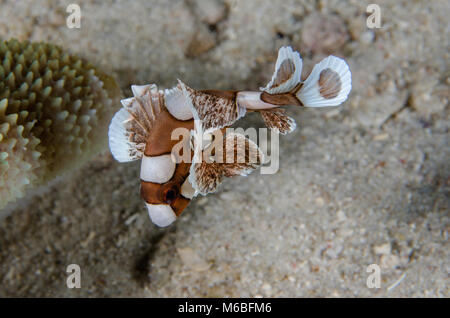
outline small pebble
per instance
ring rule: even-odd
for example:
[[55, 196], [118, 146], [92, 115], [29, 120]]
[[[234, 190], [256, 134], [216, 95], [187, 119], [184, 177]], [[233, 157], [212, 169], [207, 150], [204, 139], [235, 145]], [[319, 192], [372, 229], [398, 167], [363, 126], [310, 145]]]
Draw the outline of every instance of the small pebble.
[[373, 42], [375, 37], [375, 33], [372, 31], [367, 31], [363, 33], [362, 34], [360, 38], [360, 42], [364, 43], [365, 44], [369, 44]]
[[208, 200], [208, 198], [206, 197], [201, 197], [203, 198], [199, 198], [196, 203], [197, 203], [198, 206], [202, 206], [206, 204], [207, 204]]
[[200, 25], [197, 31], [191, 40], [187, 48], [185, 53], [187, 57], [191, 58], [195, 58], [208, 51], [214, 47], [217, 42], [216, 38], [212, 32], [208, 30], [207, 26]]
[[344, 21], [340, 16], [320, 13], [313, 13], [305, 19], [301, 32], [301, 36], [303, 44], [303, 47], [307, 48], [314, 53], [321, 53], [330, 54], [340, 49], [347, 41], [349, 37]]
[[319, 206], [322, 207], [324, 204], [325, 203], [323, 198], [322, 197], [318, 197], [315, 199], [315, 203]]
[[383, 244], [375, 246], [374, 247], [374, 253], [378, 255], [384, 254], [387, 255], [391, 253], [391, 244], [388, 242]]
[[390, 268], [392, 269], [397, 267], [400, 263], [400, 258], [396, 255], [390, 254], [388, 255], [382, 255], [380, 259], [380, 264], [382, 268]]
[[337, 218], [339, 222], [345, 221], [347, 219], [345, 213], [341, 210], [339, 210], [336, 214]]
[[383, 133], [381, 134], [375, 135], [373, 138], [374, 141], [381, 141], [385, 140], [389, 138], [389, 134], [385, 133]]
[[195, 8], [199, 17], [201, 21], [211, 25], [215, 25], [223, 19], [225, 18], [226, 12], [226, 6], [222, 1], [218, 0], [195, 0]]
[[188, 267], [190, 269], [194, 271], [198, 271], [198, 272], [207, 270], [209, 268], [209, 264], [204, 261], [192, 248], [188, 247], [186, 248], [177, 248], [177, 251], [184, 265]]

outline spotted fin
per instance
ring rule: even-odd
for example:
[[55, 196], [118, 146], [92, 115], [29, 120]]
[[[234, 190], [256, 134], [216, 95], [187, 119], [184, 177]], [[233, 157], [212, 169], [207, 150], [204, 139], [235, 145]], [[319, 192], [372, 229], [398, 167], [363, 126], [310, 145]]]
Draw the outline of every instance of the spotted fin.
[[261, 91], [264, 91], [270, 94], [276, 94], [287, 93], [293, 90], [301, 81], [302, 64], [302, 60], [298, 52], [293, 51], [291, 47], [280, 47], [274, 73], [270, 82], [264, 88], [260, 88]]
[[313, 70], [303, 84], [301, 88], [296, 95], [305, 107], [316, 107], [337, 106], [344, 102], [347, 98], [352, 86], [351, 73], [347, 64], [343, 59], [333, 56], [329, 56], [314, 66]]
[[[224, 148], [221, 152], [221, 157], [216, 156], [215, 161], [211, 162], [204, 161], [192, 163], [190, 170], [189, 181], [196, 192], [204, 195], [211, 193], [216, 192], [225, 177], [242, 176], [246, 176], [259, 167], [263, 161], [263, 154], [255, 143], [241, 134], [233, 133], [228, 133], [220, 146]], [[217, 148], [215, 153], [218, 154]]]
[[246, 112], [245, 107], [239, 107], [234, 99], [230, 99], [211, 94], [206, 93], [192, 89], [179, 80], [179, 87], [187, 97], [188, 103], [192, 109], [192, 113], [196, 112], [198, 117], [201, 121], [202, 127], [205, 132], [217, 130], [231, 125], [240, 118], [244, 116]]
[[247, 176], [261, 165], [264, 159], [264, 155], [256, 143], [247, 138], [243, 135], [238, 133], [227, 133], [225, 140], [225, 162], [223, 165], [222, 163], [224, 175], [227, 177], [238, 176], [236, 175]]
[[262, 110], [259, 111], [267, 127], [278, 132], [283, 135], [293, 132], [296, 128], [296, 123], [294, 119], [290, 117], [285, 114], [285, 110], [280, 108], [274, 108], [276, 109]]

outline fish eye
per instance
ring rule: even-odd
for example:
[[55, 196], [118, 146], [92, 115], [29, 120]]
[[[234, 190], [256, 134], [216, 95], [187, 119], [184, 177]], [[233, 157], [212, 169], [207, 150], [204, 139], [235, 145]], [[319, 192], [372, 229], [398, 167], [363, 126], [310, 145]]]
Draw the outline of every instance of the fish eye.
[[177, 192], [176, 188], [169, 188], [165, 193], [164, 197], [164, 201], [168, 203], [170, 203], [176, 198], [178, 190]]

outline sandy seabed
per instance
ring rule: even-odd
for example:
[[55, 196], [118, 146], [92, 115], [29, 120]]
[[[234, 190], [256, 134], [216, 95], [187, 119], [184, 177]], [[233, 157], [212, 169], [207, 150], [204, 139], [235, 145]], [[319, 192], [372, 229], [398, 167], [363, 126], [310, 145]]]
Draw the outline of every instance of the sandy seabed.
[[[152, 225], [139, 195], [139, 163], [118, 164], [107, 152], [43, 192], [25, 201], [0, 223], [0, 296], [77, 296], [165, 297], [169, 296], [266, 297], [372, 296], [379, 297], [449, 297], [450, 250], [448, 241], [449, 221], [449, 39], [450, 3], [446, 0], [424, 1], [377, 1], [381, 9], [382, 27], [370, 30], [366, 25], [368, 1], [296, 1], [292, 0], [224, 1], [167, 0], [155, 1], [81, 1], [82, 18], [80, 30], [66, 27], [67, 5], [75, 1], [54, 1], [2, 0], [0, 4], [0, 38], [52, 42], [88, 59], [116, 77], [126, 96], [130, 95], [130, 84], [158, 83], [162, 88], [174, 86], [178, 77], [194, 88], [258, 89], [270, 80], [278, 48], [289, 44], [303, 55], [304, 76], [315, 63], [329, 54], [345, 57], [352, 71], [353, 88], [348, 100], [340, 108], [320, 109], [289, 108], [288, 113], [297, 121], [298, 127], [294, 133], [280, 137], [280, 169], [276, 175], [253, 175], [226, 180], [218, 193], [194, 200], [174, 226], [161, 230]], [[69, 289], [66, 285], [66, 266], [78, 263], [82, 273], [81, 289]], [[367, 288], [367, 268], [372, 263], [381, 267], [381, 286], [375, 289]], [[242, 122], [243, 126], [263, 126], [257, 115], [249, 115]]]

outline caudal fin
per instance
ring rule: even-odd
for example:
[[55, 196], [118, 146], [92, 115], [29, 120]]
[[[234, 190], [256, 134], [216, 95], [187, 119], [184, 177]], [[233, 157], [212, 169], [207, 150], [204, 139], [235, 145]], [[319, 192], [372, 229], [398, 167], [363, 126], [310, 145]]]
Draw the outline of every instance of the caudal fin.
[[270, 82], [263, 88], [259, 89], [270, 94], [278, 94], [287, 93], [294, 89], [301, 81], [302, 64], [302, 60], [299, 53], [295, 51], [293, 51], [291, 47], [280, 47], [274, 73]]
[[337, 106], [344, 102], [347, 98], [352, 86], [351, 79], [351, 73], [347, 64], [343, 59], [333, 56], [329, 56], [314, 66], [313, 70], [303, 84], [300, 90], [296, 93], [296, 97], [301, 101], [304, 106], [309, 107], [316, 107]]

